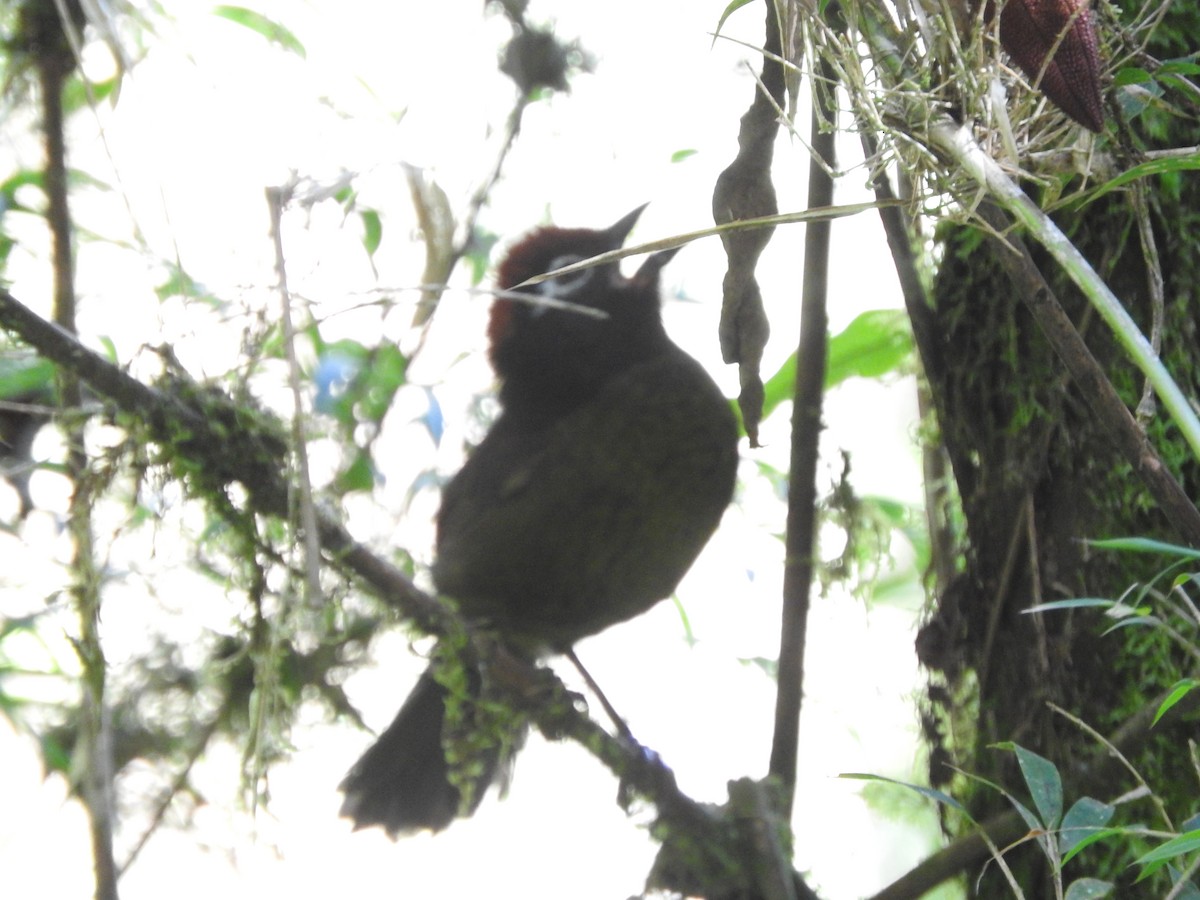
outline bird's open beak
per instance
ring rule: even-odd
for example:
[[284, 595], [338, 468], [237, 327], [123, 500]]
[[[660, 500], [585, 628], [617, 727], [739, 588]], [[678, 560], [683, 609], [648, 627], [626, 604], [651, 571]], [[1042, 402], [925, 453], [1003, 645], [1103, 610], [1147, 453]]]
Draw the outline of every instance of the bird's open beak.
[[626, 238], [633, 228], [641, 214], [649, 204], [647, 203], [638, 207], [623, 217], [604, 231], [610, 240], [609, 249], [615, 250], [622, 247]]
[[661, 270], [677, 253], [682, 248], [677, 247], [656, 252], [648, 256], [636, 272], [635, 279], [649, 279], [656, 278]]
[[[604, 231], [610, 238], [609, 248], [614, 250], [621, 247], [642, 213], [649, 203], [637, 207]], [[651, 254], [642, 264], [635, 275], [635, 279], [654, 279], [661, 270], [674, 256], [680, 248], [673, 248]]]

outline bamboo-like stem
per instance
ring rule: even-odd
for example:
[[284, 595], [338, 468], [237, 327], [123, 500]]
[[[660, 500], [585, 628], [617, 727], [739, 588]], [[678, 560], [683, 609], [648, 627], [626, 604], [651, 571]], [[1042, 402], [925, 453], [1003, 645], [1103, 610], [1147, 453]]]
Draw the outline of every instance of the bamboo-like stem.
[[1151, 345], [1119, 300], [1087, 260], [1059, 228], [979, 146], [967, 130], [947, 117], [934, 123], [928, 133], [932, 146], [951, 159], [967, 174], [988, 191], [1000, 206], [1050, 253], [1112, 330], [1117, 341], [1150, 383], [1173, 418], [1196, 457], [1200, 460], [1200, 421], [1181, 389], [1168, 372]]

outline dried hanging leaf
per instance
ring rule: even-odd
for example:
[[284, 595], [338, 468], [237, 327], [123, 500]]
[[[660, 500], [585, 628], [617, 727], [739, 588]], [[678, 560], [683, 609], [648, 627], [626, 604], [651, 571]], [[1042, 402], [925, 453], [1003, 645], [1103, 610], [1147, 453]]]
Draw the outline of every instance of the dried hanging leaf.
[[404, 168], [426, 250], [426, 261], [422, 279], [423, 288], [421, 300], [414, 315], [413, 326], [422, 326], [433, 314], [441, 295], [441, 286], [445, 285], [455, 262], [454, 241], [455, 221], [447, 195], [437, 183], [428, 178], [424, 170], [406, 163]]
[[[778, 111], [784, 101], [784, 66], [775, 59], [780, 53], [779, 29], [772, 2], [768, 2], [767, 35], [761, 81], [764, 91], [759, 90], [740, 123], [738, 155], [716, 180], [713, 198], [713, 216], [717, 224], [775, 214], [779, 211], [770, 172], [775, 138], [779, 128]], [[721, 234], [729, 265], [723, 283], [723, 301], [719, 335], [724, 361], [739, 364], [740, 391], [738, 400], [743, 422], [752, 446], [757, 446], [757, 433], [762, 414], [763, 390], [760, 368], [763, 352], [769, 333], [769, 324], [755, 276], [756, 262], [772, 236], [773, 228], [762, 228]]]

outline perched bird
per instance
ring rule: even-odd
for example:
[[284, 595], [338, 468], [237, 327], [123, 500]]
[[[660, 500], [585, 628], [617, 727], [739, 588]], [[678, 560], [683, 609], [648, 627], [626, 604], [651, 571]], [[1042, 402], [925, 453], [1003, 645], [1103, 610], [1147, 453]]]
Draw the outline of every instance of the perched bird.
[[[512, 651], [528, 657], [569, 649], [574, 642], [641, 613], [671, 594], [715, 529], [734, 491], [738, 436], [731, 407], [706, 371], [668, 337], [660, 317], [659, 272], [676, 251], [652, 253], [631, 278], [622, 275], [616, 263], [592, 267], [520, 288], [525, 280], [621, 247], [641, 212], [641, 207], [605, 230], [541, 228], [515, 245], [500, 266], [488, 330], [491, 362], [499, 380], [502, 412], [458, 474], [445, 487], [438, 516], [434, 580], [440, 593], [455, 600], [464, 618], [491, 626]], [[469, 777], [474, 788], [466, 805], [450, 779], [443, 736], [448, 690], [427, 670], [392, 723], [345, 777], [343, 813], [359, 827], [381, 825], [392, 836], [424, 828], [440, 831], [458, 815], [470, 813], [501, 767], [503, 753], [495, 751]], [[480, 689], [481, 675], [470, 671], [465, 689], [467, 703]]]

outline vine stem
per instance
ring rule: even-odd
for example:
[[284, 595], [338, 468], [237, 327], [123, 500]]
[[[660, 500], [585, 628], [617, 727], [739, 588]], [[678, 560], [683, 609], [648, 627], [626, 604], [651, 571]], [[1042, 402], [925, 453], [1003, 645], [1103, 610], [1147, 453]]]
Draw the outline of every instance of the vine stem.
[[1058, 227], [980, 147], [965, 128], [947, 119], [934, 124], [929, 133], [933, 146], [956, 161], [966, 173], [990, 192], [999, 204], [1051, 254], [1110, 327], [1119, 343], [1152, 386], [1177, 424], [1196, 457], [1200, 459], [1200, 421], [1179, 386], [1169, 374], [1148, 340], [1142, 333], [1122, 304], [1075, 246]]

